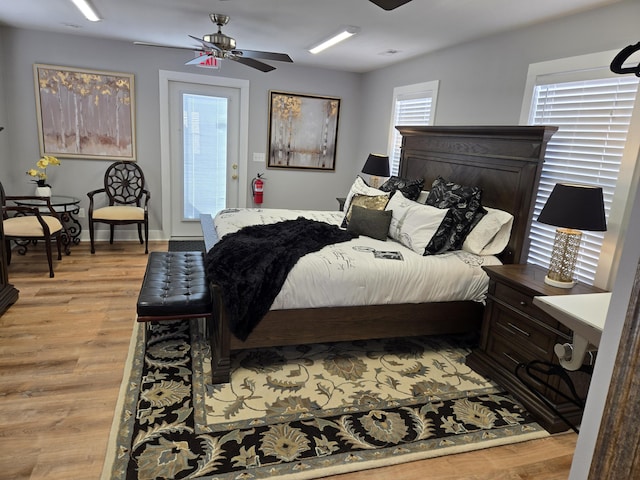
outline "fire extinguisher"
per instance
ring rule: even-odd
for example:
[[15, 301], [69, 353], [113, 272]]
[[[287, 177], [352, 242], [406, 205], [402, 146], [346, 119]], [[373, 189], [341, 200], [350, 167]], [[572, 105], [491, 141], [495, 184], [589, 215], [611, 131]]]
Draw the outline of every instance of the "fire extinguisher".
[[256, 178], [252, 179], [252, 189], [253, 199], [254, 203], [259, 205], [263, 203], [263, 196], [264, 182], [262, 179], [262, 174], [258, 173]]

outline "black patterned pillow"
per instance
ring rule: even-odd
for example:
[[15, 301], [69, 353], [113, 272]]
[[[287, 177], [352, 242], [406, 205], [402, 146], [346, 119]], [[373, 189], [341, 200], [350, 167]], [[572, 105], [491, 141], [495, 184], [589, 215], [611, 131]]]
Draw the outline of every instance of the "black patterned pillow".
[[439, 176], [433, 183], [426, 204], [448, 210], [440, 226], [425, 249], [424, 255], [430, 255], [437, 254], [452, 250], [460, 250], [468, 234], [487, 211], [481, 205], [482, 190], [477, 187], [463, 186], [452, 182], [448, 182]]
[[439, 177], [432, 183], [432, 187], [426, 200], [426, 204], [440, 208], [449, 208], [467, 200], [469, 198], [482, 191], [477, 187], [473, 187], [460, 185], [453, 182], [447, 182], [443, 177]]
[[424, 184], [424, 179], [414, 179], [416, 180], [407, 179], [395, 176], [391, 176], [379, 189], [392, 194], [399, 190], [408, 200], [416, 200], [420, 194], [421, 191]]

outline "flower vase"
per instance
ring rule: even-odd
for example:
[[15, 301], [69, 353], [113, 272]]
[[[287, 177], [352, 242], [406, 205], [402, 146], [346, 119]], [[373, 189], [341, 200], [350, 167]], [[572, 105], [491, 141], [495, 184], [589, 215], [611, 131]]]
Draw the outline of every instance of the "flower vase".
[[36, 196], [45, 197], [51, 197], [51, 187], [49, 186], [37, 186], [35, 190], [35, 194]]

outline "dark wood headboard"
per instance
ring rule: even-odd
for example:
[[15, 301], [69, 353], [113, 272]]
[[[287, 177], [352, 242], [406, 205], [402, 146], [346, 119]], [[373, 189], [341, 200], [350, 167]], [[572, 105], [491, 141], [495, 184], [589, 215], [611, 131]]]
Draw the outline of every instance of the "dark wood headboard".
[[504, 263], [526, 263], [529, 244], [528, 240], [538, 186], [547, 143], [551, 136], [557, 131], [557, 127], [549, 126], [444, 126], [440, 127], [410, 126], [396, 127], [403, 136], [399, 175], [406, 178], [425, 178], [424, 190], [429, 190], [433, 181], [440, 176], [448, 181], [471, 186], [478, 186], [483, 190], [482, 205], [507, 211], [514, 215], [514, 222], [508, 247], [500, 257]]

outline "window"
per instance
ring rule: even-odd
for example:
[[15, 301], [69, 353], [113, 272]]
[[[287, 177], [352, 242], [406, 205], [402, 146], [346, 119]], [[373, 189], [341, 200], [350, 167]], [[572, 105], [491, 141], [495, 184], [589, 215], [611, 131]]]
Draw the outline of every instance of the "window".
[[[618, 180], [625, 165], [625, 150], [634, 113], [634, 105], [638, 90], [638, 77], [615, 75], [609, 71], [608, 64], [615, 54], [603, 56], [608, 61], [572, 71], [540, 73], [532, 80], [528, 90], [532, 96], [528, 111], [528, 125], [554, 125], [560, 127], [548, 144], [535, 206], [530, 237], [531, 241], [528, 262], [548, 267], [555, 236], [555, 227], [539, 223], [536, 220], [555, 184], [559, 182], [595, 185], [603, 188], [606, 218], [609, 226], [616, 199], [622, 204], [619, 209], [623, 211], [629, 189], [620, 188]], [[575, 271], [577, 279], [588, 284], [595, 284], [599, 269], [603, 270], [600, 283], [604, 285], [608, 282], [612, 259], [600, 261], [606, 232], [583, 232], [581, 248]], [[624, 169], [633, 173], [635, 161], [631, 158]]]
[[188, 220], [199, 220], [201, 213], [217, 212], [225, 208], [227, 191], [226, 183], [227, 159], [227, 117], [228, 98], [221, 97], [183, 93], [182, 97], [183, 105], [183, 122], [184, 196], [183, 219]]
[[405, 126], [410, 125], [414, 126], [421, 125], [434, 125], [435, 109], [438, 86], [438, 81], [432, 81], [423, 83], [394, 88], [393, 97], [393, 108], [391, 121], [389, 142], [390, 150], [389, 154], [391, 175], [397, 175], [399, 167], [401, 143], [402, 137], [395, 127], [403, 125]]

